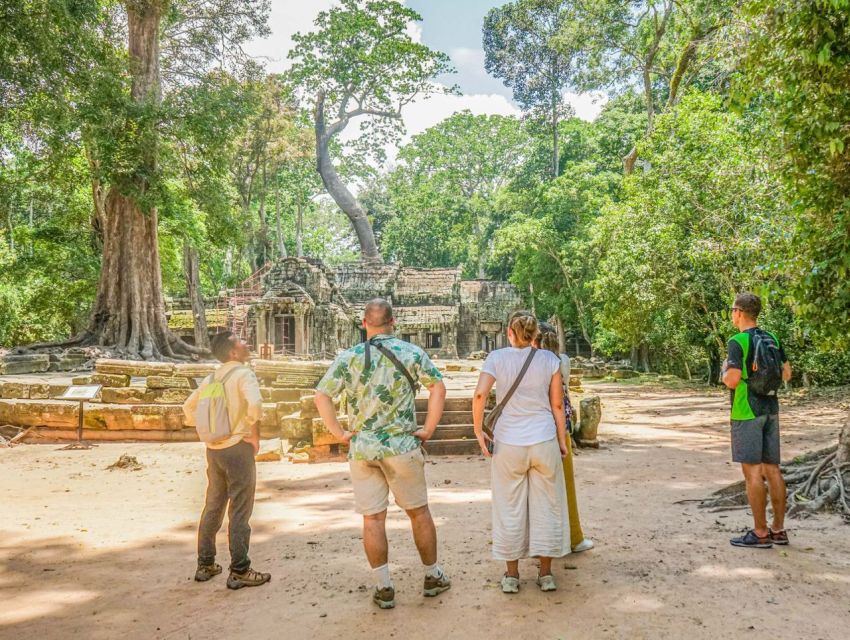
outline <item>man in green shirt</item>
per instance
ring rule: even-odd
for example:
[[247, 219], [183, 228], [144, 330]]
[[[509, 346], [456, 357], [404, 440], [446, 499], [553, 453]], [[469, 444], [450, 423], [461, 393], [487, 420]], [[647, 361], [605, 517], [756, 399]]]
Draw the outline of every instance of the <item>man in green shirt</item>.
[[[751, 390], [748, 380], [754, 373], [755, 343], [765, 341], [778, 350], [782, 365], [782, 379], [787, 382], [791, 377], [791, 368], [778, 337], [757, 327], [757, 319], [762, 307], [759, 297], [751, 293], [742, 293], [737, 296], [731, 310], [733, 323], [740, 332], [731, 338], [728, 344], [728, 357], [724, 366], [723, 382], [731, 391], [731, 433], [733, 461], [741, 463], [746, 485], [747, 494], [754, 520], [754, 528], [745, 534], [730, 541], [732, 545], [754, 548], [771, 548], [773, 544], [788, 545], [788, 537], [784, 527], [786, 503], [786, 486], [780, 469], [779, 404], [775, 392], [768, 395], [760, 395]], [[765, 479], [768, 483], [773, 513], [772, 527], [767, 526]]]
[[[319, 412], [328, 430], [349, 445], [349, 462], [357, 512], [364, 516], [363, 537], [366, 555], [377, 581], [372, 600], [382, 609], [394, 608], [394, 590], [388, 567], [388, 545], [385, 526], [389, 490], [411, 520], [414, 540], [425, 568], [424, 596], [435, 596], [450, 588], [451, 582], [437, 562], [437, 544], [436, 531], [429, 508], [421, 444], [431, 438], [442, 415], [446, 391], [441, 374], [421, 348], [391, 336], [394, 323], [391, 304], [382, 299], [374, 299], [366, 305], [363, 323], [368, 340], [340, 354], [317, 386], [315, 400]], [[416, 426], [415, 389], [420, 383], [429, 389], [428, 410], [423, 428]], [[348, 398], [350, 429], [344, 431], [336, 416], [332, 399], [344, 392]]]

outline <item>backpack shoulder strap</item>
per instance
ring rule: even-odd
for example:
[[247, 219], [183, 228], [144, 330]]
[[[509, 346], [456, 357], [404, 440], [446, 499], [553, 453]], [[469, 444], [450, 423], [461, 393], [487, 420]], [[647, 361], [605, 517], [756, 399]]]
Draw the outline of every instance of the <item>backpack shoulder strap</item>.
[[235, 373], [238, 371], [246, 369], [244, 365], [239, 366], [235, 367], [226, 373], [222, 378], [217, 381], [224, 385], [228, 379]]
[[500, 403], [499, 402], [487, 417], [487, 426], [491, 429], [523, 379], [538, 349], [533, 347], [530, 352], [512, 385]]

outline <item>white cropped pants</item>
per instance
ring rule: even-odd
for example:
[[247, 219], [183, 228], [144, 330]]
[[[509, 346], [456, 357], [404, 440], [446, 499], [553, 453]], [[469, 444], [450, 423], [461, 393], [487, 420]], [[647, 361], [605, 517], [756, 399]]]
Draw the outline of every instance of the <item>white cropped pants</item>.
[[529, 557], [561, 557], [571, 552], [568, 510], [562, 463], [557, 438], [548, 441], [528, 446], [517, 446], [496, 442], [491, 464], [493, 557], [498, 560], [509, 561]]

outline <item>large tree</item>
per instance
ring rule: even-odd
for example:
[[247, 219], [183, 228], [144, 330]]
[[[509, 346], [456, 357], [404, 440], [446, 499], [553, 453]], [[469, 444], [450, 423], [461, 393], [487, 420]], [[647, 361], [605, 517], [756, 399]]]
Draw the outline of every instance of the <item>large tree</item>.
[[570, 113], [570, 107], [565, 103], [564, 92], [570, 86], [575, 73], [574, 50], [555, 41], [568, 27], [570, 15], [568, 11], [569, 3], [564, 0], [517, 0], [491, 10], [485, 18], [483, 28], [483, 45], [485, 53], [485, 69], [492, 75], [503, 80], [513, 91], [514, 98], [523, 109], [530, 112], [548, 125], [552, 142], [551, 165], [552, 177], [557, 177], [560, 172], [559, 138], [559, 122]]
[[451, 70], [448, 57], [412, 39], [410, 34], [412, 23], [422, 19], [416, 12], [393, 0], [342, 0], [339, 6], [319, 14], [315, 21], [316, 31], [294, 35], [295, 48], [288, 54], [294, 63], [289, 73], [292, 81], [314, 113], [317, 168], [327, 191], [350, 220], [359, 241], [362, 259], [379, 262], [381, 258], [370, 222], [358, 200], [341, 179], [334, 162], [332, 148], [339, 135], [357, 118], [367, 118], [366, 124], [361, 123], [361, 148], [368, 146], [379, 156], [385, 144], [397, 139], [402, 129], [401, 109], [418, 97], [445, 91], [445, 87], [434, 82], [434, 78]]
[[[245, 60], [239, 44], [261, 30], [268, 12], [267, 0], [200, 0], [173, 4], [165, 0], [135, 0], [124, 2], [85, 3], [32, 0], [15, 7], [14, 30], [4, 34], [3, 47], [10, 52], [10, 64], [2, 66], [5, 99], [30, 107], [37, 105], [50, 114], [43, 129], [33, 129], [32, 137], [52, 142], [60, 134], [66, 144], [82, 144], [88, 161], [94, 207], [93, 221], [102, 251], [101, 269], [91, 319], [86, 329], [67, 343], [107, 345], [136, 358], [176, 357], [198, 351], [175, 337], [167, 328], [162, 290], [158, 222], [161, 205], [167, 199], [169, 170], [160, 160], [172, 141], [168, 136], [174, 118], [186, 117], [175, 104], [163, 101], [163, 71], [170, 91], [181, 83], [191, 83], [213, 66], [225, 69], [227, 60]], [[162, 54], [164, 42], [168, 55]]]
[[[635, 87], [643, 94], [646, 117], [646, 136], [651, 135], [656, 115], [675, 105], [684, 89], [696, 76], [705, 58], [698, 54], [705, 50], [710, 38], [728, 18], [731, 4], [730, 0], [569, 0], [571, 18], [555, 41], [557, 47], [581, 57], [582, 66], [579, 78], [582, 88], [612, 91]], [[623, 158], [625, 174], [632, 173], [638, 157], [636, 144]]]

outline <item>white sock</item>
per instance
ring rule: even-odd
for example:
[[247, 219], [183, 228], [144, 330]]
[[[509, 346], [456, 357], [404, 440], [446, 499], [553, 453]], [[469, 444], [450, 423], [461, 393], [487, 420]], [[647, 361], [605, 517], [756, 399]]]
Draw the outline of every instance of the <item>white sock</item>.
[[424, 566], [425, 570], [425, 575], [431, 577], [438, 578], [443, 575], [443, 570], [437, 562], [433, 564]]
[[381, 589], [391, 587], [392, 583], [390, 576], [389, 565], [385, 564], [371, 570], [377, 581], [377, 586]]

